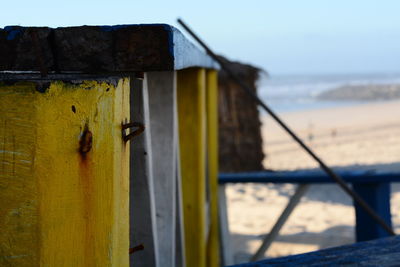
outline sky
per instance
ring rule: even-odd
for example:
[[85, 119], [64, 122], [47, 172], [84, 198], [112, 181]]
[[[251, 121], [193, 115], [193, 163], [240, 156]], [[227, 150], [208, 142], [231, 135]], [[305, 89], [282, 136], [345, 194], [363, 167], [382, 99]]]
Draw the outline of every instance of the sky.
[[392, 0], [258, 0], [226, 1], [222, 0], [184, 1], [143, 1], [130, 0], [98, 1], [87, 0], [51, 1], [47, 0], [27, 1], [8, 1], [0, 0], [0, 6], [3, 11], [0, 20], [0, 28], [9, 25], [58, 27], [59, 26], [132, 24], [149, 23], [167, 23], [177, 27], [176, 18], [180, 17], [197, 32], [213, 50], [230, 58], [258, 66], [268, 71], [271, 75], [350, 74], [389, 73], [400, 73], [400, 1]]

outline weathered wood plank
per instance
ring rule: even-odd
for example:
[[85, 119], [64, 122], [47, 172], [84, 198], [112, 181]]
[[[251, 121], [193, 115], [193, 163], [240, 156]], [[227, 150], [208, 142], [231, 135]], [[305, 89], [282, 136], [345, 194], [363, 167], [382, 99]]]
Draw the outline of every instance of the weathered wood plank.
[[180, 154], [180, 159], [182, 178], [183, 210], [184, 216], [186, 260], [187, 266], [196, 267], [202, 267], [206, 266], [206, 216], [205, 212], [206, 194], [206, 111], [205, 84], [205, 69], [193, 68], [179, 71], [177, 75], [177, 85], [179, 128]]
[[155, 208], [154, 184], [152, 160], [153, 154], [151, 147], [151, 128], [149, 110], [147, 82], [146, 78], [143, 80], [132, 78], [131, 83], [131, 115], [132, 121], [145, 124], [145, 131], [140, 135], [135, 137], [131, 142], [130, 175], [130, 245], [132, 248], [143, 243], [144, 251], [138, 251], [131, 255], [131, 259], [130, 266], [140, 267], [155, 266], [162, 266], [159, 257], [157, 230]]
[[177, 129], [176, 106], [176, 75], [173, 70], [172, 72], [150, 72], [146, 73], [147, 80], [148, 84], [151, 134], [151, 145], [154, 152], [152, 156], [155, 197], [156, 210], [159, 257], [162, 266], [169, 267], [175, 267], [175, 239], [176, 235], [175, 231], [176, 225], [176, 166]]
[[87, 81], [68, 83], [60, 81], [51, 81], [44, 87], [40, 82], [0, 83], [0, 266], [128, 266], [129, 238], [128, 204], [129, 192], [128, 170], [129, 145], [124, 143], [121, 137], [121, 122], [129, 118], [129, 79], [120, 79], [109, 82]]
[[65, 27], [59, 28], [10, 26], [0, 29], [0, 71], [39, 71], [44, 68], [46, 71], [63, 72], [101, 73], [108, 72], [155, 71], [181, 69], [196, 66], [211, 68], [217, 67], [213, 60], [194, 46], [175, 28], [166, 24], [95, 26]]
[[209, 195], [209, 233], [207, 243], [207, 266], [212, 267], [219, 267], [220, 265], [219, 225], [218, 202], [218, 94], [217, 71], [213, 70], [206, 70], [206, 97], [207, 139], [207, 163]]
[[[177, 133], [175, 136], [176, 140], [176, 157], [175, 161], [176, 167], [176, 240], [176, 246], [175, 244], [176, 252], [176, 267], [186, 267], [185, 237], [184, 226], [183, 207], [182, 186], [182, 182], [180, 162], [180, 158], [179, 129], [177, 123], [176, 127]], [[178, 123], [178, 113], [176, 107], [175, 112], [175, 118]]]

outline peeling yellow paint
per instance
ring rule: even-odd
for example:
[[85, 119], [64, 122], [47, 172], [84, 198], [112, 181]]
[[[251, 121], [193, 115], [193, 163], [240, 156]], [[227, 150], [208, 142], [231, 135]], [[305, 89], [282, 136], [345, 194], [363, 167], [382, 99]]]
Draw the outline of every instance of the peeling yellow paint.
[[[121, 124], [124, 119], [129, 120], [129, 79], [119, 79], [116, 86], [106, 82], [88, 81], [78, 84], [69, 84], [58, 81], [53, 81], [44, 93], [37, 92], [35, 82], [22, 82], [12, 85], [0, 84], [0, 266], [128, 266], [129, 227], [128, 190], [129, 147], [121, 139]], [[93, 136], [89, 151], [82, 154], [79, 146], [85, 127]]]

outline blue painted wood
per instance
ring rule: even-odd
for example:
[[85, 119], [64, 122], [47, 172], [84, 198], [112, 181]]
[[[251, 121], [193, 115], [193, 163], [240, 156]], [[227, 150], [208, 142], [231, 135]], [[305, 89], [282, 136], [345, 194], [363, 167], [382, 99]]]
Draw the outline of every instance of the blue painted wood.
[[[392, 225], [391, 221], [390, 200], [390, 183], [354, 183], [353, 186], [354, 191], [358, 193], [367, 203], [371, 208], [375, 210], [386, 223], [391, 227]], [[371, 218], [358, 204], [354, 203], [355, 210], [356, 214], [356, 238], [358, 242], [362, 241], [366, 241], [379, 238], [388, 237], [389, 235], [386, 231]]]
[[[335, 183], [332, 179], [320, 170], [301, 170], [299, 171], [266, 171], [260, 172], [238, 173], [223, 173], [219, 174], [219, 184], [230, 183], [296, 183], [300, 184], [307, 183]], [[336, 172], [347, 182], [352, 183], [363, 183], [380, 182], [385, 183], [396, 182], [400, 182], [400, 173], [390, 172], [384, 172], [372, 170], [353, 171], [339, 171]]]
[[281, 267], [326, 266], [359, 266], [363, 267], [370, 266], [380, 266], [384, 267], [389, 266], [400, 266], [400, 236], [385, 238], [343, 246], [321, 250], [314, 252], [279, 258], [265, 260], [257, 262], [244, 264], [234, 265], [236, 267], [262, 267], [277, 266]]

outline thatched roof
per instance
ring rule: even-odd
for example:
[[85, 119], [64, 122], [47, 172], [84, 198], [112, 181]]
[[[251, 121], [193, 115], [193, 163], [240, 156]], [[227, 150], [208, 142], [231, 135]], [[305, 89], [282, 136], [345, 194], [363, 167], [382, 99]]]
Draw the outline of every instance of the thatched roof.
[[[232, 61], [220, 55], [217, 57], [229, 67], [229, 68], [237, 77], [242, 78], [250, 78], [253, 80], [258, 80], [259, 76], [262, 74], [269, 75], [266, 71], [259, 67], [244, 63], [237, 61]], [[219, 76], [222, 78], [226, 78], [227, 74], [222, 68], [219, 72]]]
[[[219, 106], [219, 160], [221, 172], [256, 171], [263, 169], [262, 164], [264, 157], [262, 149], [262, 144], [259, 115], [257, 105], [240, 87], [237, 83], [230, 78], [222, 69], [219, 73]], [[224, 62], [240, 80], [247, 84], [252, 91], [257, 92], [256, 85], [261, 73], [267, 73], [260, 68], [247, 64], [231, 61], [221, 56], [220, 59]]]

